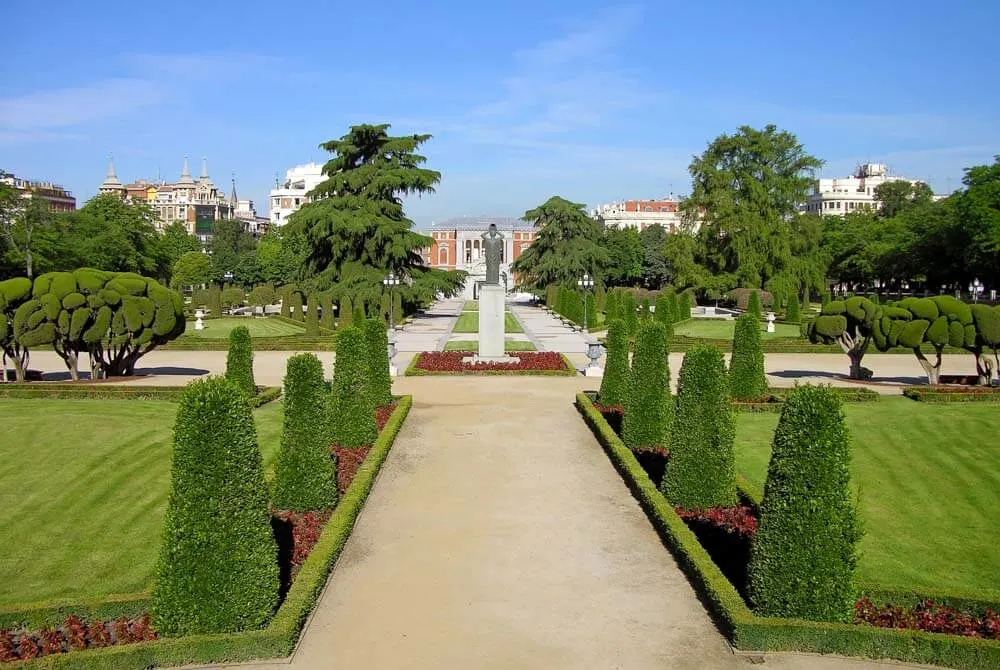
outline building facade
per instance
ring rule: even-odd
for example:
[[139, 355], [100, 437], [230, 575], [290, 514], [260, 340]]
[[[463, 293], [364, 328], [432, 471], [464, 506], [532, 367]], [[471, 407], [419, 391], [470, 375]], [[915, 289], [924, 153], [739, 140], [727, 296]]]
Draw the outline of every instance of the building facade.
[[592, 217], [604, 223], [606, 227], [617, 228], [633, 227], [641, 231], [653, 225], [660, 225], [670, 232], [676, 232], [682, 222], [682, 216], [679, 210], [679, 201], [672, 199], [660, 199], [656, 200], [633, 200], [617, 201], [597, 206], [592, 212]]
[[11, 173], [0, 171], [0, 183], [4, 183], [19, 192], [22, 198], [27, 200], [39, 199], [48, 203], [51, 212], [70, 212], [76, 210], [76, 199], [69, 191], [57, 184], [49, 182], [23, 179]]
[[190, 233], [196, 235], [204, 241], [210, 237], [215, 221], [235, 218], [236, 203], [227, 198], [224, 192], [216, 186], [208, 175], [207, 160], [203, 159], [202, 170], [198, 180], [193, 179], [189, 171], [188, 160], [185, 155], [181, 176], [176, 182], [171, 183], [141, 179], [128, 184], [122, 184], [117, 176], [113, 158], [109, 159], [108, 174], [98, 190], [102, 194], [114, 194], [130, 202], [146, 204], [154, 210], [156, 217], [154, 223], [159, 230], [176, 221], [184, 223]]
[[269, 192], [269, 217], [270, 225], [277, 227], [284, 225], [289, 217], [303, 205], [310, 201], [308, 193], [326, 179], [322, 172], [322, 164], [311, 162], [306, 164], [296, 166], [286, 171], [285, 179], [281, 182], [276, 181], [275, 188]]
[[891, 175], [886, 164], [878, 163], [859, 164], [852, 176], [837, 178], [823, 178], [816, 180], [813, 190], [801, 210], [821, 215], [836, 215], [840, 216], [865, 209], [878, 209], [881, 203], [875, 198], [875, 190], [879, 185], [893, 181], [906, 181], [915, 186], [922, 181]]
[[483, 255], [482, 236], [492, 223], [505, 236], [500, 268], [500, 280], [509, 292], [514, 286], [517, 280], [509, 266], [534, 242], [536, 234], [533, 225], [516, 218], [482, 216], [478, 217], [457, 217], [433, 225], [430, 234], [434, 241], [432, 247], [420, 251], [426, 265], [434, 268], [446, 270], [462, 270], [468, 273], [463, 295], [467, 299], [478, 299], [478, 287], [485, 281], [486, 275], [485, 259]]

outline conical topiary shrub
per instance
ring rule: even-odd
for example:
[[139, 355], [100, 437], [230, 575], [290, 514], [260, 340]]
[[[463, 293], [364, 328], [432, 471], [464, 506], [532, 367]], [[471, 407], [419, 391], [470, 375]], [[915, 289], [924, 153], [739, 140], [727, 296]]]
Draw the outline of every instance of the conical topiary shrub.
[[341, 297], [339, 305], [339, 320], [338, 327], [343, 328], [352, 324], [353, 318], [353, 306], [351, 298], [345, 295], [346, 296]]
[[280, 315], [284, 318], [291, 318], [291, 288], [287, 286], [282, 288], [281, 307]]
[[800, 306], [798, 298], [796, 294], [792, 293], [789, 298], [786, 310], [785, 320], [789, 323], [797, 324], [800, 322], [801, 318]]
[[596, 297], [592, 295], [588, 292], [584, 290], [583, 294], [583, 298], [585, 306], [586, 318], [586, 322], [589, 330], [597, 327], [599, 322], [598, 321], [597, 302]]
[[390, 404], [392, 400], [391, 389], [392, 381], [389, 372], [388, 341], [387, 326], [380, 318], [366, 320], [363, 326], [365, 337], [368, 357], [369, 377], [368, 384], [373, 408]]
[[623, 292], [621, 300], [619, 304], [619, 308], [621, 313], [621, 318], [625, 324], [627, 332], [630, 338], [634, 337], [637, 333], [639, 320], [635, 298], [633, 292]]
[[292, 318], [301, 322], [305, 322], [305, 315], [303, 309], [303, 296], [301, 292], [296, 290], [291, 293], [291, 300]]
[[163, 636], [233, 632], [262, 626], [271, 617], [278, 599], [279, 577], [276, 543], [272, 532], [267, 491], [253, 417], [247, 397], [221, 376], [191, 382], [181, 395], [175, 424], [170, 491], [151, 607], [155, 628]]
[[849, 486], [849, 438], [839, 395], [828, 387], [804, 386], [792, 391], [785, 401], [774, 437], [758, 528], [752, 546], [749, 570], [749, 596], [756, 612], [761, 615], [825, 621], [852, 622], [856, 594], [854, 572], [858, 557], [856, 548], [861, 533]]
[[760, 299], [758, 291], [754, 290], [750, 292], [748, 299], [748, 304], [746, 313], [754, 315], [758, 322], [761, 320], [763, 313]]
[[606, 343], [607, 354], [604, 373], [602, 379], [598, 399], [600, 403], [606, 406], [619, 406], [624, 404], [628, 389], [629, 369], [629, 351], [628, 344], [629, 340], [625, 325], [620, 319], [614, 319], [609, 322]]
[[736, 502], [733, 443], [735, 435], [735, 421], [729, 398], [728, 380], [722, 353], [710, 345], [694, 345], [685, 355], [679, 376], [677, 408], [671, 439], [670, 457], [663, 483], [663, 491], [670, 503], [685, 509], [702, 509], [721, 506], [733, 506]]
[[628, 392], [625, 400], [622, 427], [622, 440], [630, 449], [656, 448], [668, 446], [668, 438], [673, 417], [673, 398], [670, 392], [667, 342], [665, 329], [660, 323], [650, 320], [642, 322], [636, 339], [636, 347], [630, 371]]
[[337, 338], [335, 366], [332, 388], [332, 404], [334, 411], [330, 423], [332, 440], [343, 447], [354, 448], [372, 444], [377, 434], [375, 408], [371, 402], [371, 394], [368, 387], [369, 379], [369, 362], [366, 338], [360, 326], [352, 325], [340, 331]]
[[246, 326], [238, 326], [231, 331], [229, 336], [225, 378], [249, 396], [255, 396], [257, 391], [254, 378], [253, 367], [253, 357], [252, 340], [249, 330]]
[[754, 315], [748, 312], [736, 319], [732, 353], [729, 371], [731, 394], [734, 399], [745, 401], [760, 400], [767, 392], [767, 382], [765, 374], [760, 322]]
[[322, 312], [321, 319], [321, 323], [322, 327], [328, 330], [335, 330], [335, 323], [332, 297], [327, 292], [320, 297], [320, 304]]
[[604, 316], [605, 322], [609, 323], [614, 320], [620, 320], [620, 308], [619, 304], [620, 296], [620, 291], [617, 289], [613, 289], [607, 294], [605, 299]]
[[318, 294], [314, 293], [309, 296], [308, 303], [304, 316], [305, 322], [305, 332], [307, 336], [316, 337], [319, 335], [319, 298]]
[[283, 428], [274, 479], [272, 500], [275, 508], [299, 512], [332, 509], [337, 500], [336, 472], [326, 433], [326, 386], [324, 382], [322, 362], [312, 353], [302, 353], [291, 357], [287, 362], [283, 396]]
[[672, 311], [670, 298], [664, 293], [662, 293], [656, 298], [654, 316], [656, 321], [663, 325], [668, 338], [673, 336], [673, 328], [674, 316]]
[[685, 291], [678, 296], [677, 322], [685, 321], [691, 318], [692, 303], [690, 294]]

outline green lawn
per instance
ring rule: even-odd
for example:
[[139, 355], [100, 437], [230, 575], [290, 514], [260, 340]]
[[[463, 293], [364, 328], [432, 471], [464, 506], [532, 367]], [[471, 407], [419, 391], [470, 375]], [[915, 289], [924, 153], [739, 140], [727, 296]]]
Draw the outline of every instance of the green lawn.
[[465, 301], [463, 307], [463, 311], [470, 311], [474, 312], [478, 311], [479, 307], [478, 301], [474, 300]]
[[200, 331], [194, 330], [194, 321], [188, 322], [185, 332], [185, 336], [189, 336], [210, 339], [227, 339], [231, 330], [238, 326], [247, 326], [252, 337], [280, 337], [292, 335], [305, 335], [305, 328], [276, 319], [252, 317], [240, 317], [236, 316], [204, 320], [205, 329]]
[[[444, 351], [478, 351], [478, 341], [474, 340], [459, 340], [448, 342], [445, 347]], [[535, 347], [529, 341], [521, 341], [505, 339], [505, 351], [512, 352], [522, 351], [527, 352], [535, 351]]]
[[[697, 319], [693, 318], [674, 326], [674, 334], [697, 338], [720, 339], [732, 339], [734, 334], [735, 320], [715, 319]], [[775, 323], [775, 333], [766, 333], [766, 323], [761, 323], [761, 331], [763, 339], [769, 339], [785, 337], [791, 337], [796, 338], [800, 337], [800, 331], [798, 325], [780, 324]]]
[[[1000, 599], [1000, 550], [1000, 529], [995, 522], [1000, 503], [1000, 442], [996, 438], [998, 409], [988, 404], [930, 405], [892, 396], [877, 403], [844, 405], [852, 440], [852, 485], [860, 486], [862, 515], [865, 529], [859, 573], [860, 580], [887, 588], [944, 590], [969, 597]], [[736, 442], [737, 470], [762, 492], [777, 414], [739, 413]]]
[[[478, 333], [479, 327], [479, 316], [478, 312], [465, 312], [460, 315], [453, 330], [454, 333]], [[523, 331], [519, 323], [512, 313], [505, 311], [505, 332], [510, 333], [522, 333]]]
[[[6, 539], [0, 546], [0, 608], [43, 601], [83, 601], [114, 594], [135, 593], [151, 587], [169, 487], [172, 435], [177, 403], [161, 401], [5, 399], [0, 402], [0, 426], [4, 427], [0, 450], [0, 537]], [[278, 401], [254, 411], [266, 467], [271, 467], [280, 439], [281, 409]]]

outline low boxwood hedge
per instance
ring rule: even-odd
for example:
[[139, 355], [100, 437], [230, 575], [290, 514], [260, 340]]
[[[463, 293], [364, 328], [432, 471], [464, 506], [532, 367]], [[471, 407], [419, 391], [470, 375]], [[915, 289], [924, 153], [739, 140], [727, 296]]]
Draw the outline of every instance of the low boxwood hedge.
[[723, 632], [737, 649], [749, 651], [798, 651], [829, 654], [839, 654], [943, 665], [966, 670], [1000, 666], [1000, 642], [975, 638], [910, 630], [901, 630], [842, 623], [827, 623], [793, 619], [760, 617], [753, 613], [701, 544], [650, 479], [631, 451], [623, 443], [585, 392], [575, 397], [578, 409], [665, 543], [702, 597]]
[[229, 634], [197, 635], [45, 656], [22, 664], [28, 668], [87, 668], [91, 670], [137, 669], [162, 666], [232, 662], [285, 657], [294, 649], [305, 621], [323, 589], [371, 490], [378, 472], [386, 458], [412, 404], [412, 396], [403, 396], [338, 504], [317, 543], [302, 566], [284, 601], [267, 626], [263, 629]]
[[68, 616], [75, 615], [86, 620], [111, 620], [119, 617], [137, 618], [148, 612], [150, 607], [150, 592], [140, 592], [138, 593], [109, 596], [98, 599], [77, 602], [57, 601], [42, 602], [11, 608], [0, 608], [0, 630], [21, 628], [34, 629], [62, 625]]
[[[259, 337], [253, 338], [253, 351], [333, 351], [335, 347], [335, 334], [325, 336], [321, 334], [318, 338], [304, 335], [294, 335], [279, 337]], [[157, 349], [161, 350], [192, 351], [226, 351], [228, 347], [228, 340], [221, 338], [202, 338], [184, 335]]]
[[[184, 390], [185, 386], [168, 386], [114, 385], [106, 383], [78, 384], [74, 383], [27, 382], [0, 384], [0, 397], [28, 399], [98, 399], [121, 400], [152, 400], [177, 401]], [[258, 387], [257, 395], [251, 398], [252, 406], [259, 407], [280, 397], [282, 391], [281, 387]]]
[[[792, 388], [770, 388], [764, 397], [753, 401], [731, 401], [735, 411], [753, 413], [779, 413], [783, 405], [784, 399]], [[880, 394], [872, 389], [860, 387], [831, 387], [840, 397], [841, 401], [847, 403], [856, 403], [877, 402], [880, 398]]]
[[903, 395], [908, 398], [917, 401], [933, 403], [977, 402], [1000, 402], [1000, 387], [951, 387], [929, 386], [911, 386], [903, 388]]

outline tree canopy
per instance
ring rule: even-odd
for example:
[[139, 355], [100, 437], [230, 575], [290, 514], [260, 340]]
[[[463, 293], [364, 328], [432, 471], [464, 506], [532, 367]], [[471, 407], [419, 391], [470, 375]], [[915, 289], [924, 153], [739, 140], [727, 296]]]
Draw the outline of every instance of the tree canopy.
[[553, 196], [540, 206], [525, 213], [521, 219], [532, 223], [537, 231], [535, 240], [531, 246], [522, 252], [511, 268], [518, 273], [520, 285], [530, 290], [543, 290], [551, 284], [574, 285], [585, 272], [597, 279], [602, 278], [610, 260], [607, 250], [601, 244], [601, 231], [596, 221], [586, 214], [583, 204], [574, 203], [558, 196]]

